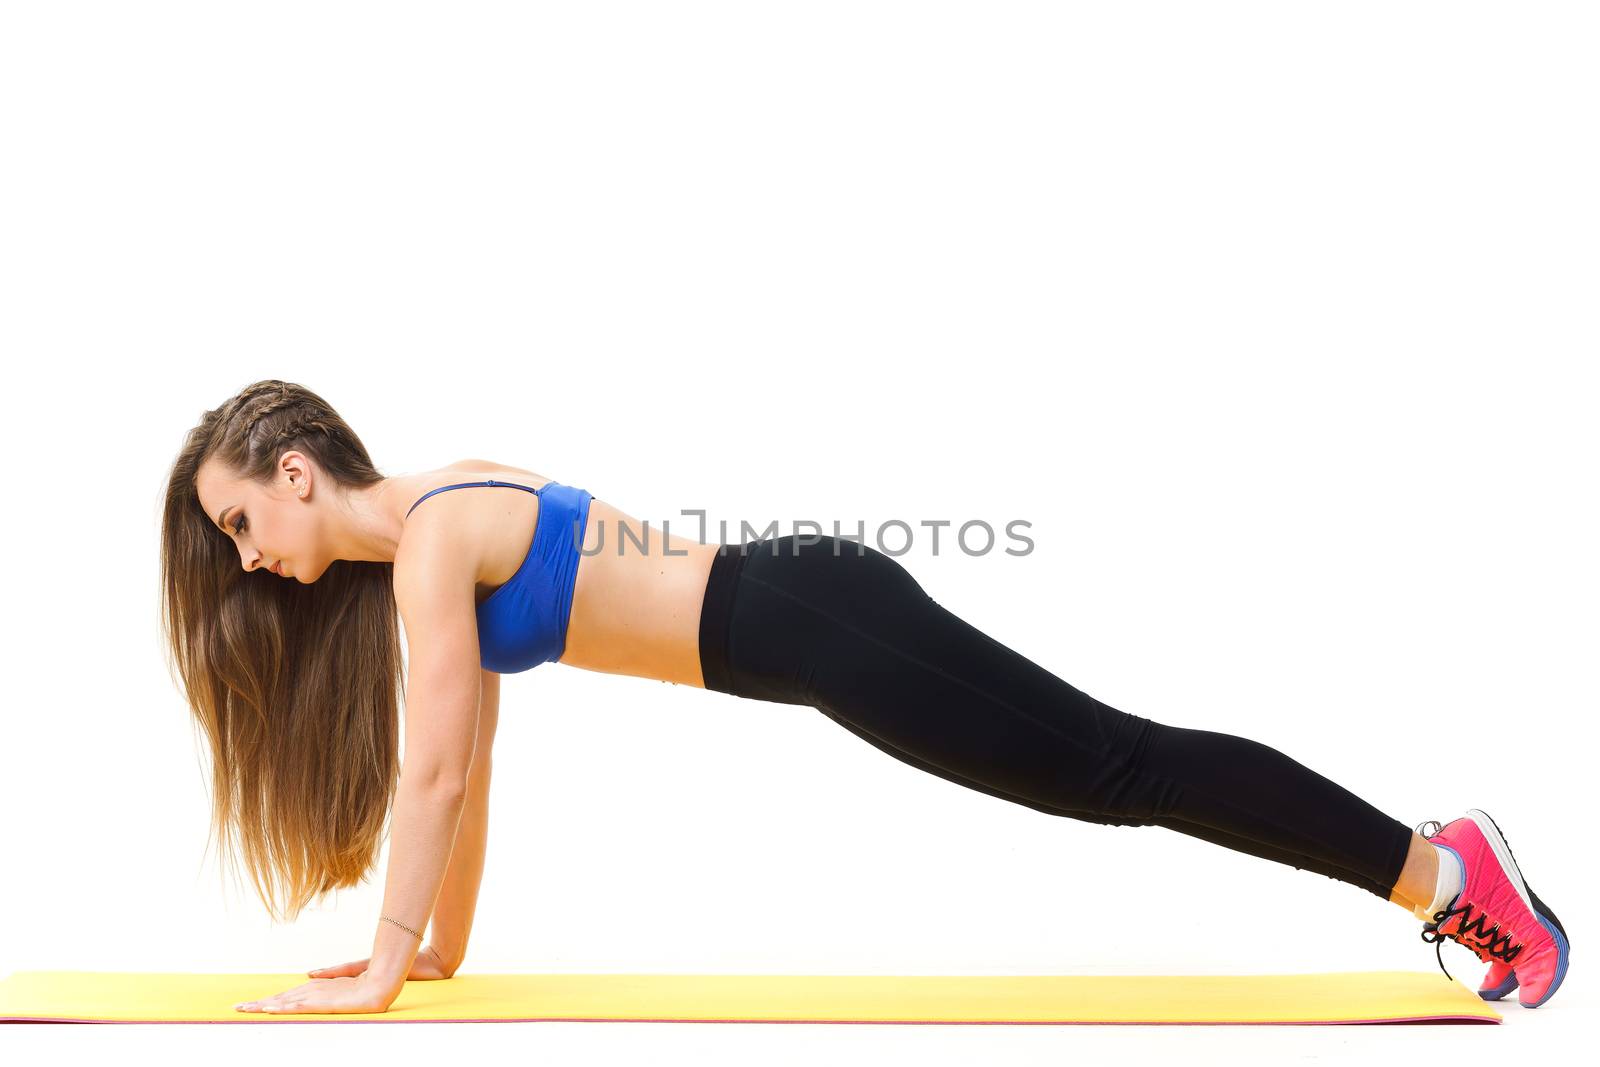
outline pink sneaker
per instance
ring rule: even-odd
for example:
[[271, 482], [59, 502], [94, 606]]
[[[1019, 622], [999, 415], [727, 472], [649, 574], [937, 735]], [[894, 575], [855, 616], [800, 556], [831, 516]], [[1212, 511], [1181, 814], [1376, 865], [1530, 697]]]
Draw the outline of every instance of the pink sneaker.
[[1423, 927], [1422, 940], [1438, 945], [1447, 937], [1464, 945], [1492, 966], [1479, 991], [1481, 998], [1498, 1000], [1520, 986], [1519, 1001], [1526, 1008], [1538, 1007], [1554, 994], [1566, 975], [1570, 946], [1558, 918], [1528, 887], [1502, 833], [1486, 812], [1471, 808], [1466, 815], [1425, 836], [1461, 864], [1463, 889]]
[[1496, 959], [1491, 965], [1477, 993], [1482, 999], [1498, 1001], [1502, 999], [1518, 986], [1518, 980], [1514, 969], [1510, 965]]

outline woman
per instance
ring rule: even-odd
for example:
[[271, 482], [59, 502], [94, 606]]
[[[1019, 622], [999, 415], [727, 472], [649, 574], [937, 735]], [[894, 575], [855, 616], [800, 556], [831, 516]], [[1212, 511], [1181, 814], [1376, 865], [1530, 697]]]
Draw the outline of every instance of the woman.
[[[171, 473], [162, 526], [164, 620], [178, 674], [213, 755], [213, 829], [242, 856], [269, 911], [281, 892], [289, 918], [327, 891], [360, 883], [375, 864], [391, 808], [391, 849], [382, 911], [371, 958], [312, 973], [312, 981], [239, 1010], [297, 1012], [386, 1011], [408, 979], [448, 978], [463, 959], [481, 871], [499, 675], [549, 662], [698, 686], [746, 698], [810, 706], [897, 759], [977, 791], [1076, 820], [1122, 826], [1159, 826], [1358, 886], [1425, 919], [1424, 941], [1457, 940], [1491, 965], [1479, 995], [1498, 1000], [1517, 987], [1523, 1006], [1544, 1004], [1564, 978], [1569, 947], [1560, 922], [1524, 882], [1499, 827], [1476, 809], [1425, 836], [1268, 746], [1233, 735], [1161, 725], [1097, 701], [937, 605], [895, 559], [857, 542], [794, 535], [716, 546], [663, 537], [605, 502], [524, 469], [470, 459], [437, 471], [383, 478], [353, 430], [316, 394], [276, 379], [254, 384], [206, 415], [189, 434]], [[407, 694], [405, 765], [398, 758], [398, 689]], [[402, 680], [396, 613], [406, 626], [408, 663]], [[431, 918], [434, 943], [420, 945]]]

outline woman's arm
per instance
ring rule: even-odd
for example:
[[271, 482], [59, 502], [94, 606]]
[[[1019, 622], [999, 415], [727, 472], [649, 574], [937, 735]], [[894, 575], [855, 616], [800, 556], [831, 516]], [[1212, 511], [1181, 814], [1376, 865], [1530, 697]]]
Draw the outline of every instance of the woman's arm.
[[472, 554], [460, 541], [460, 533], [425, 519], [409, 531], [397, 551], [394, 574], [395, 599], [405, 626], [408, 647], [403, 762], [391, 819], [388, 866], [380, 920], [365, 978], [366, 984], [391, 1002], [402, 990], [443, 887], [467, 795], [481, 704], [481, 668], [475, 615]]
[[464, 959], [470, 935], [484, 867], [488, 832], [488, 812], [492, 768], [491, 755], [498, 715], [500, 675], [486, 669], [482, 674], [480, 707], [476, 742], [466, 798], [444, 882], [433, 914], [430, 945], [439, 955], [446, 975], [453, 975]]

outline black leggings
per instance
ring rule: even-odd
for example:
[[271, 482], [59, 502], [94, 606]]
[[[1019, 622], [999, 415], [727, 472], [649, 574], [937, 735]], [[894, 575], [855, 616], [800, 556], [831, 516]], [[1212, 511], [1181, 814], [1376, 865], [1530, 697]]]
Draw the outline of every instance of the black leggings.
[[1164, 725], [1109, 707], [996, 641], [933, 601], [897, 560], [863, 543], [830, 537], [791, 535], [720, 547], [709, 576], [698, 632], [705, 688], [746, 698], [813, 707], [898, 760], [966, 787], [1050, 814], [1117, 826], [1157, 825], [1223, 846], [1347, 882], [1389, 901], [1408, 855], [1412, 830], [1347, 790], [1267, 745], [1229, 734]]

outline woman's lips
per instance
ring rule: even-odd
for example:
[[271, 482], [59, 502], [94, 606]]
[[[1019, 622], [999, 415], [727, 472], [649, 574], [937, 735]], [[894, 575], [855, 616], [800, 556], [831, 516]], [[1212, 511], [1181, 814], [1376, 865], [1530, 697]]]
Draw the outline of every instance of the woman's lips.
[[281, 559], [273, 565], [272, 569], [277, 575], [283, 576]]

